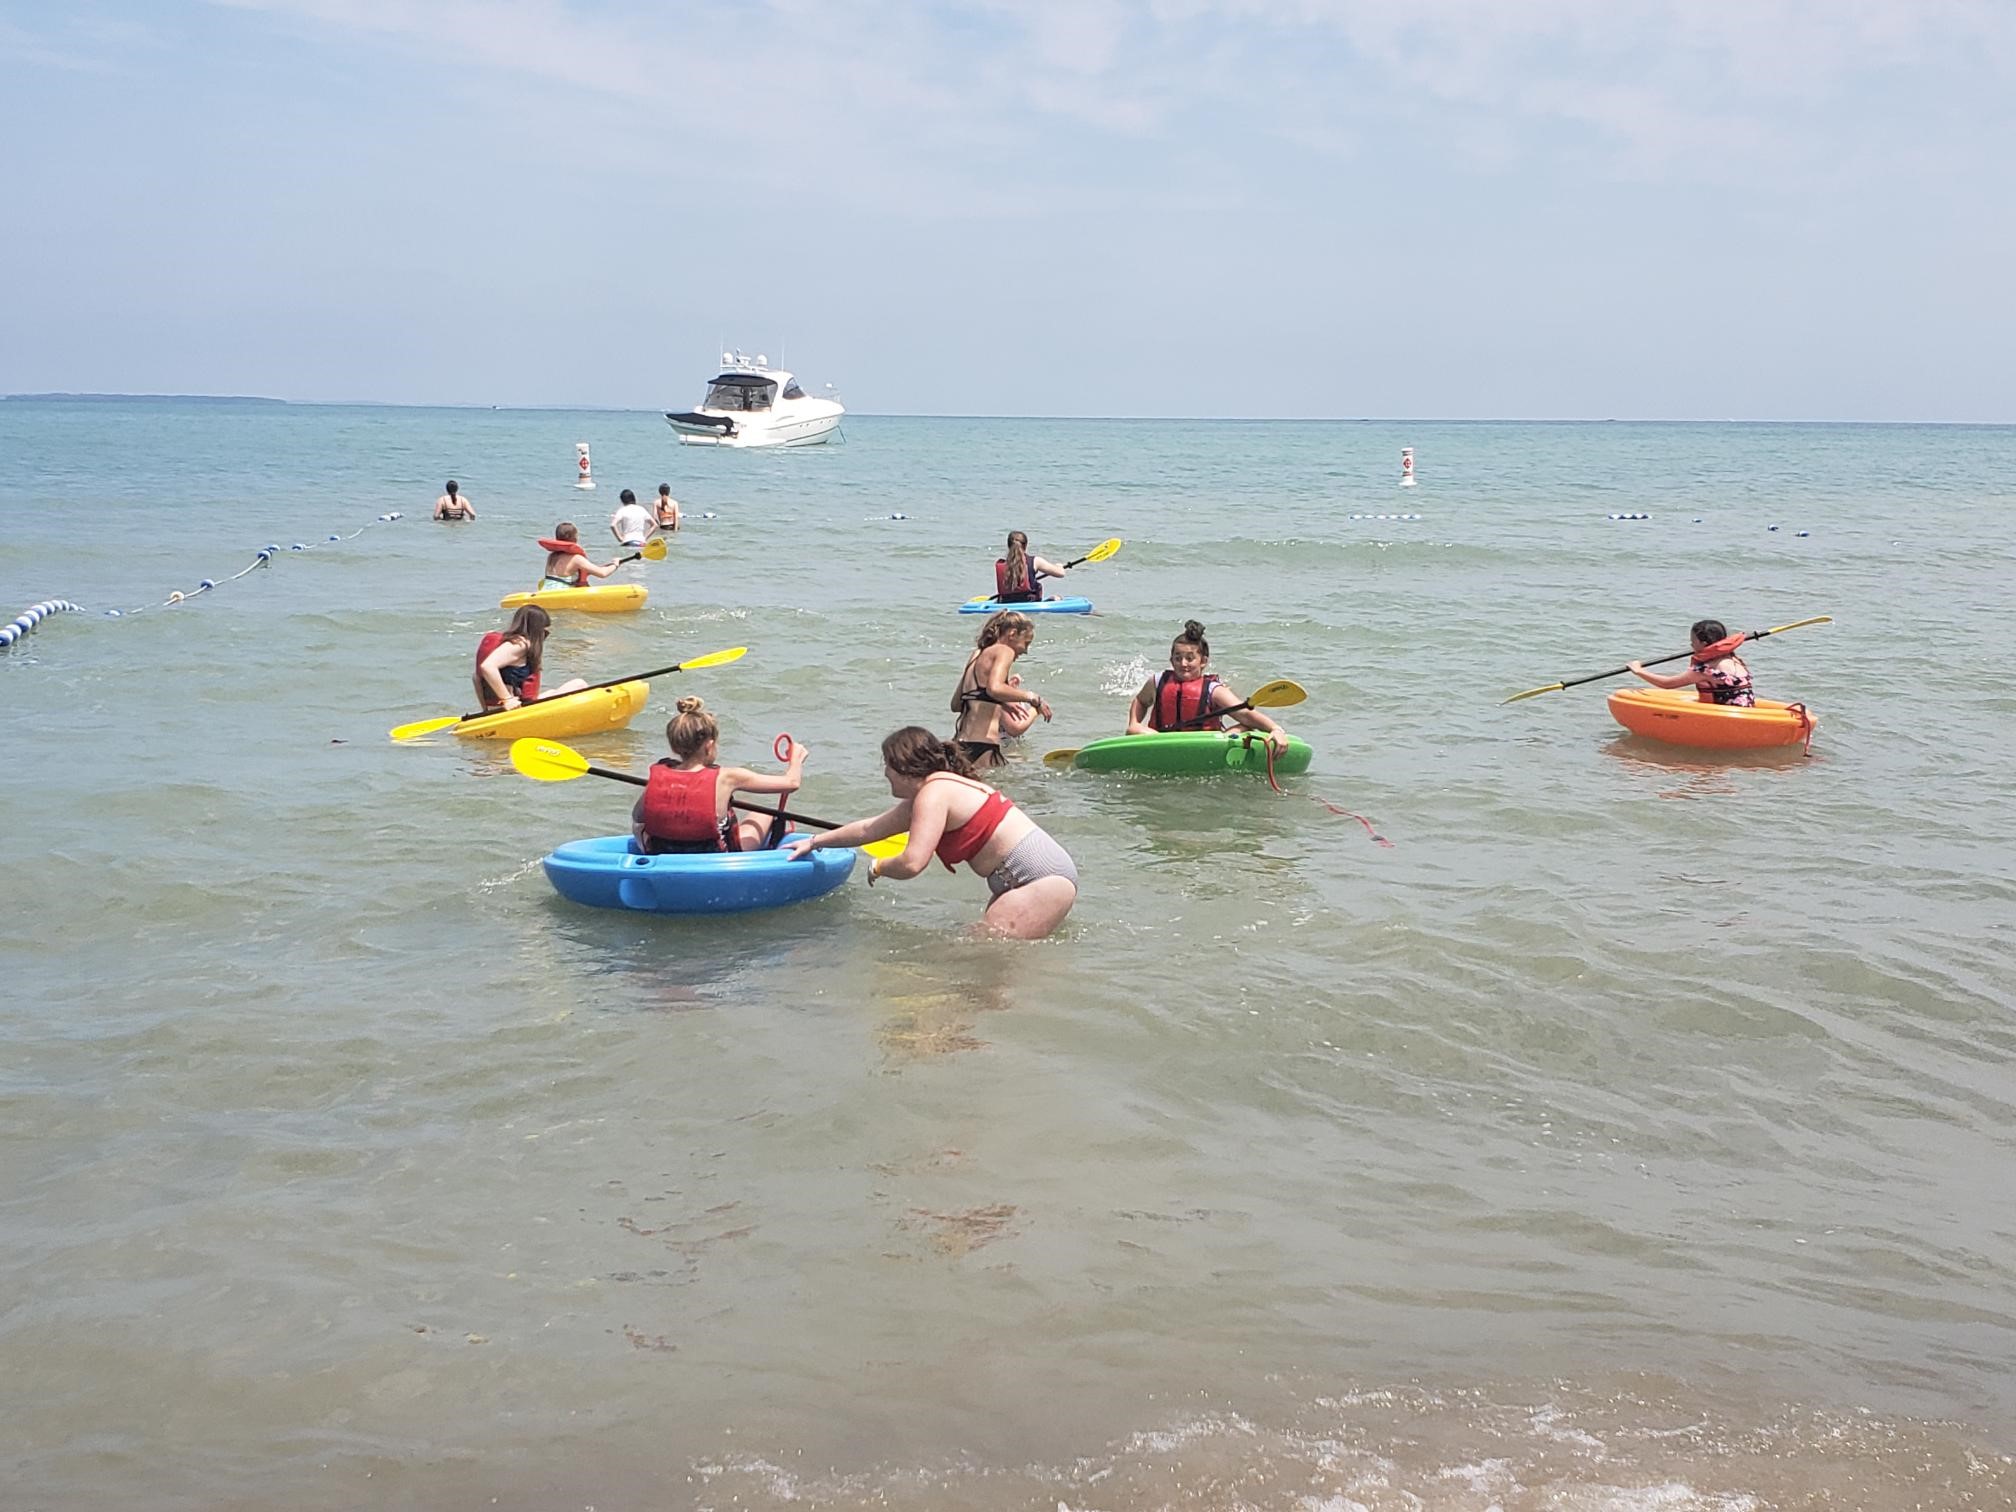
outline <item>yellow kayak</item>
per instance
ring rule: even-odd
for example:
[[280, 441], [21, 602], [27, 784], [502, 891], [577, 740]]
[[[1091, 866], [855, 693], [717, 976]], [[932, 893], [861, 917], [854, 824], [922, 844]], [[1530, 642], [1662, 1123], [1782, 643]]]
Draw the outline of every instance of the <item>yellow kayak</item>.
[[625, 727], [645, 706], [648, 696], [648, 682], [636, 680], [605, 688], [594, 688], [534, 701], [516, 708], [461, 721], [451, 728], [458, 737], [496, 739], [577, 737]]
[[600, 613], [630, 612], [642, 608], [648, 597], [648, 588], [641, 584], [632, 583], [581, 588], [549, 588], [532, 592], [509, 594], [500, 600], [500, 608], [513, 609], [534, 604], [550, 610], [563, 609]]

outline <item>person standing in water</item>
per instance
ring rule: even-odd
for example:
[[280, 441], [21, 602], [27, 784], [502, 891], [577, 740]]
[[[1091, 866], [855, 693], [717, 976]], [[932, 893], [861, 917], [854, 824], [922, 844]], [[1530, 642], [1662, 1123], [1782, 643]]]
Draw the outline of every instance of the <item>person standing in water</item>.
[[1143, 685], [1131, 703], [1126, 731], [1129, 735], [1182, 730], [1221, 730], [1227, 717], [1248, 728], [1265, 732], [1276, 749], [1285, 749], [1289, 737], [1279, 724], [1261, 710], [1252, 707], [1224, 713], [1243, 701], [1233, 689], [1208, 671], [1210, 652], [1203, 624], [1189, 619], [1170, 647], [1170, 668]]
[[458, 483], [452, 478], [445, 483], [445, 493], [436, 500], [432, 518], [437, 521], [476, 520], [476, 512], [468, 500], [460, 494]]
[[621, 546], [632, 548], [642, 546], [658, 528], [650, 513], [638, 504], [633, 490], [624, 488], [619, 497], [619, 506], [609, 521], [611, 532]]
[[1022, 734], [1036, 714], [1049, 721], [1053, 712], [1042, 696], [1021, 687], [1019, 677], [1011, 675], [1012, 664], [1032, 646], [1035, 630], [1030, 617], [1014, 611], [1001, 611], [989, 617], [976, 639], [977, 650], [967, 661], [949, 704], [958, 717], [953, 739], [961, 753], [976, 769], [985, 770], [1006, 764], [1002, 749], [1003, 736]]
[[1046, 577], [1064, 578], [1069, 569], [1029, 554], [1027, 533], [1017, 530], [1007, 536], [1006, 555], [995, 562], [996, 585], [995, 600], [1001, 603], [1039, 602], [1044, 597], [1039, 579]]
[[669, 484], [661, 483], [658, 489], [658, 497], [656, 503], [656, 522], [662, 532], [675, 533], [680, 529], [680, 507], [677, 500], [672, 497]]
[[1078, 894], [1078, 874], [1070, 854], [1005, 795], [978, 778], [956, 744], [943, 741], [922, 727], [910, 726], [895, 731], [883, 741], [884, 772], [896, 804], [881, 814], [794, 841], [789, 850], [794, 859], [818, 848], [857, 846], [907, 831], [907, 847], [897, 857], [869, 860], [868, 881], [913, 879], [927, 868], [934, 853], [949, 871], [962, 861], [988, 883], [991, 898], [977, 932], [1013, 939], [1040, 940], [1055, 931], [1069, 914]]

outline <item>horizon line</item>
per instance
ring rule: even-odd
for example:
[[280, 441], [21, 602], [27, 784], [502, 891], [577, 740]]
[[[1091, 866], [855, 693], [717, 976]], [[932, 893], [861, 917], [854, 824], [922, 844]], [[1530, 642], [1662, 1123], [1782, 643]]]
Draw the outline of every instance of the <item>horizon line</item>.
[[[1808, 417], [1514, 416], [1438, 416], [1424, 415], [1366, 416], [1005, 414], [954, 412], [848, 411], [848, 418], [1223, 424], [1508, 424], [1792, 425], [2011, 428], [2016, 420], [1885, 419], [1881, 420]], [[490, 404], [468, 401], [424, 403], [367, 399], [291, 399], [260, 395], [70, 391], [0, 393], [0, 402], [182, 402], [320, 407], [458, 410], [523, 413], [665, 414], [657, 408], [560, 403], [538, 404]]]

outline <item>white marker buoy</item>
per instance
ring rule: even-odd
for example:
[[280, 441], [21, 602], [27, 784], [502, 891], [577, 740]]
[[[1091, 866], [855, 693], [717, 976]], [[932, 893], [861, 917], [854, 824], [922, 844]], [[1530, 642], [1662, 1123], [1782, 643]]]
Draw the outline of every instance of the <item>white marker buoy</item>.
[[1414, 450], [1410, 447], [1401, 450], [1401, 474], [1399, 486], [1405, 487], [1417, 486], [1414, 470]]
[[590, 450], [589, 443], [579, 441], [576, 445], [577, 459], [577, 477], [575, 485], [578, 489], [591, 490], [596, 487], [592, 479]]

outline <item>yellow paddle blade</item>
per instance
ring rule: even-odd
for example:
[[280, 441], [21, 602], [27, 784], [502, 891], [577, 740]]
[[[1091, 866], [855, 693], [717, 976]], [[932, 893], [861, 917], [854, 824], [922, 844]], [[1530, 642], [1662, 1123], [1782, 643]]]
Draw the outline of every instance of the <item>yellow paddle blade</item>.
[[1766, 635], [1781, 633], [1790, 629], [1819, 624], [1832, 623], [1832, 615], [1822, 615], [1779, 626], [1762, 633]]
[[1066, 748], [1047, 751], [1042, 759], [1045, 766], [1059, 769], [1071, 766], [1082, 748]]
[[393, 741], [406, 741], [461, 723], [460, 716], [447, 716], [409, 723], [396, 727], [388, 733]]
[[653, 536], [639, 549], [638, 554], [644, 561], [663, 561], [667, 554], [667, 549], [663, 536]]
[[1116, 554], [1123, 546], [1123, 540], [1119, 538], [1111, 538], [1086, 553], [1083, 560], [1088, 563], [1096, 563], [1106, 561]]
[[748, 647], [735, 647], [683, 661], [679, 664], [679, 670], [696, 670], [728, 664], [738, 660], [747, 654]]
[[509, 749], [510, 762], [522, 774], [539, 781], [554, 782], [572, 780], [588, 773], [590, 765], [586, 758], [570, 747], [554, 741], [532, 738], [522, 738], [513, 741]]
[[1501, 701], [1501, 705], [1532, 698], [1545, 693], [1555, 691], [1560, 691], [1565, 688], [1565, 684], [1559, 682], [1521, 692]]
[[1290, 679], [1278, 679], [1262, 685], [1250, 695], [1249, 701], [1252, 706], [1263, 708], [1290, 707], [1301, 704], [1309, 696], [1302, 686]]
[[890, 859], [901, 854], [907, 848], [909, 837], [907, 832], [879, 840], [869, 842], [860, 847], [862, 852], [875, 859]]

